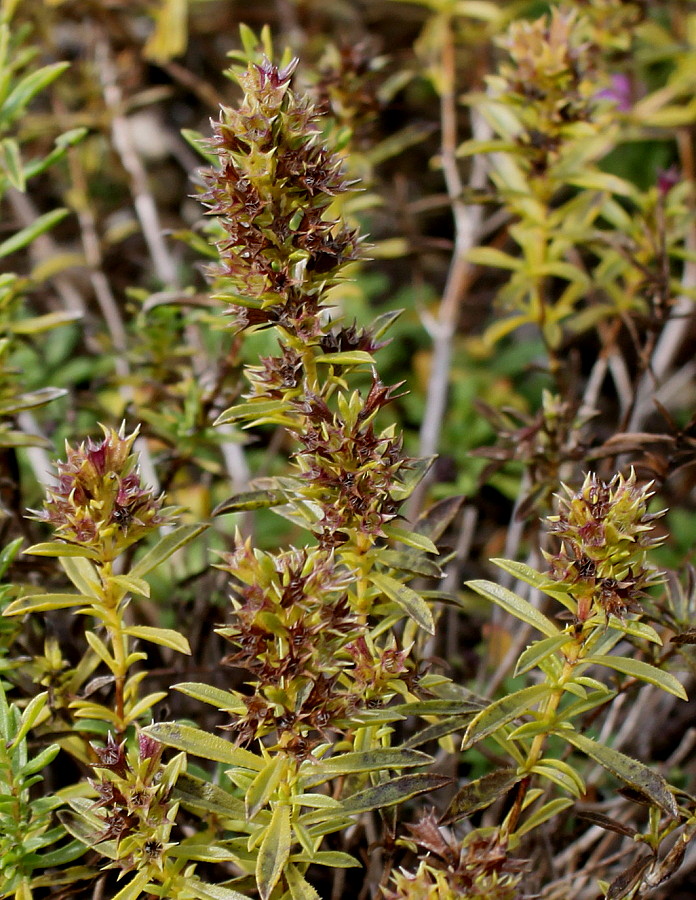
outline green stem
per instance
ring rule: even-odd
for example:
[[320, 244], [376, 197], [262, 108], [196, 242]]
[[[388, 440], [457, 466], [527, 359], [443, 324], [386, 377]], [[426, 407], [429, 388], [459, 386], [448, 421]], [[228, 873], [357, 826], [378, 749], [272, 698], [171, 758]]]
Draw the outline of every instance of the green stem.
[[124, 632], [120, 604], [114, 599], [114, 587], [112, 579], [112, 563], [108, 562], [103, 565], [100, 574], [102, 585], [102, 598], [106, 615], [104, 621], [109, 635], [114, 662], [113, 673], [115, 682], [114, 699], [117, 737], [124, 733], [128, 725], [125, 715], [125, 700], [124, 693], [127, 674], [128, 637]]

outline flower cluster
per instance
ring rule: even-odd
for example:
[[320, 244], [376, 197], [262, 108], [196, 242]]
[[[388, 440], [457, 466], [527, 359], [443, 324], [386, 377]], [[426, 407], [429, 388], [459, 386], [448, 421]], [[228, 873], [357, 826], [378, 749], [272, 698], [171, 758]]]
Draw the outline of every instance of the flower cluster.
[[119, 744], [110, 733], [104, 747], [91, 745], [98, 760], [93, 765], [100, 777], [90, 781], [98, 796], [94, 806], [97, 817], [104, 823], [101, 832], [94, 837], [94, 844], [113, 840], [116, 845], [116, 863], [124, 872], [149, 867], [162, 871], [167, 849], [173, 845], [169, 840], [178, 805], [169, 798], [184, 761], [183, 754], [176, 757], [165, 766], [161, 764], [162, 745], [141, 732], [138, 736], [138, 749], [136, 754], [126, 753], [125, 742]]
[[539, 175], [559, 159], [566, 137], [585, 128], [584, 124], [595, 118], [598, 106], [597, 93], [602, 86], [596, 71], [596, 47], [588, 40], [587, 23], [578, 19], [575, 12], [554, 8], [549, 18], [515, 22], [502, 42], [510, 57], [510, 64], [500, 65], [500, 75], [489, 79], [493, 94], [514, 108], [521, 127], [517, 139], [524, 151], [532, 172]]
[[387, 387], [375, 377], [368, 395], [351, 409], [350, 400], [344, 405], [344, 417], [335, 415], [320, 396], [306, 396], [294, 405], [304, 415], [303, 430], [296, 435], [303, 449], [295, 455], [295, 462], [301, 474], [300, 494], [308, 500], [319, 504], [323, 512], [315, 530], [323, 546], [339, 546], [354, 536], [384, 536], [383, 526], [397, 515], [399, 504], [392, 498], [392, 491], [400, 483], [399, 472], [408, 462], [401, 454], [401, 440], [390, 428], [379, 434], [374, 431], [373, 418], [377, 411], [392, 399], [398, 386]]
[[215, 273], [222, 277], [225, 285], [222, 295], [232, 300], [235, 323], [240, 327], [279, 324], [290, 334], [311, 341], [316, 339], [321, 329], [317, 314], [322, 305], [320, 295], [328, 284], [335, 282], [344, 264], [354, 258], [358, 240], [354, 230], [326, 214], [334, 197], [351, 189], [342, 172], [341, 158], [322, 145], [317, 115], [307, 103], [296, 99], [288, 85], [296, 63], [281, 70], [266, 60], [262, 65], [252, 64], [238, 79], [246, 97], [238, 109], [223, 108], [212, 145], [220, 160], [220, 167], [206, 174], [208, 190], [201, 198], [212, 214], [218, 216], [227, 236], [218, 246], [221, 262]]
[[99, 443], [89, 440], [75, 448], [66, 443], [67, 460], [57, 463], [57, 484], [49, 489], [47, 499], [38, 517], [52, 525], [58, 539], [88, 548], [102, 561], [109, 561], [169, 519], [161, 513], [162, 499], [143, 486], [137, 467], [137, 457], [131, 452], [138, 430], [126, 437], [123, 425], [119, 432], [103, 426], [104, 438]]
[[553, 579], [564, 583], [578, 603], [578, 620], [584, 621], [597, 611], [621, 617], [628, 612], [635, 611], [646, 587], [658, 580], [659, 576], [646, 562], [647, 550], [661, 543], [662, 538], [652, 535], [655, 520], [662, 513], [649, 513], [650, 485], [638, 487], [635, 474], [632, 470], [628, 478], [618, 475], [607, 484], [592, 473], [587, 475], [580, 491], [574, 492], [566, 487], [566, 496], [559, 498], [560, 514], [548, 518], [550, 533], [558, 536], [562, 542], [560, 551], [554, 555], [546, 553]]
[[392, 878], [393, 887], [383, 890], [385, 900], [478, 900], [517, 900], [521, 897], [519, 885], [525, 863], [508, 857], [506, 846], [497, 833], [485, 838], [474, 833], [460, 844], [444, 836], [433, 813], [428, 813], [415, 825], [409, 827], [412, 843], [428, 851], [428, 855], [415, 872], [397, 871]]
[[332, 553], [324, 550], [291, 550], [275, 555], [254, 551], [247, 541], [225, 557], [221, 567], [233, 575], [236, 582], [233, 625], [218, 630], [236, 649], [222, 662], [248, 670], [256, 680], [254, 695], [242, 697], [246, 713], [236, 718], [232, 727], [241, 743], [245, 743], [277, 730], [280, 745], [292, 751], [305, 751], [309, 733], [322, 733], [345, 715], [353, 701], [341, 683], [353, 657], [343, 649], [365, 630], [348, 605], [346, 591], [353, 578], [352, 572], [337, 567]]

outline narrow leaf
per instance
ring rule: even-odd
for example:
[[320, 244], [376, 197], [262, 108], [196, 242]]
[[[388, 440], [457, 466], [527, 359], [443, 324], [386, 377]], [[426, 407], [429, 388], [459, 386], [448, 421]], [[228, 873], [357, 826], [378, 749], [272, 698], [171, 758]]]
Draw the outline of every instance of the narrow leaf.
[[150, 873], [147, 871], [140, 872], [123, 888], [113, 897], [113, 900], [137, 900], [141, 895], [146, 885], [150, 879]]
[[393, 806], [419, 795], [437, 790], [452, 783], [449, 777], [432, 773], [415, 773], [397, 777], [381, 784], [363, 790], [343, 800], [343, 810], [352, 815], [373, 811], [375, 809]]
[[550, 693], [551, 688], [546, 683], [528, 687], [504, 697], [493, 703], [475, 717], [470, 723], [465, 733], [461, 749], [467, 749], [521, 715], [530, 713], [533, 707]]
[[19, 615], [27, 613], [62, 609], [77, 606], [82, 606], [91, 602], [99, 602], [95, 599], [78, 594], [39, 594], [26, 596], [12, 602], [4, 611], [4, 615]]
[[526, 600], [508, 589], [491, 581], [480, 580], [466, 582], [468, 587], [485, 597], [522, 621], [534, 627], [546, 636], [551, 637], [559, 634], [559, 629], [542, 613]]
[[159, 540], [157, 544], [140, 559], [130, 571], [130, 576], [139, 578], [152, 571], [169, 558], [178, 550], [194, 539], [209, 527], [206, 523], [195, 525], [182, 525], [167, 534]]
[[36, 238], [51, 229], [67, 215], [69, 210], [60, 208], [39, 216], [32, 224], [22, 229], [0, 244], [0, 258], [5, 257], [21, 249], [29, 244]]
[[142, 639], [155, 644], [165, 646], [185, 654], [190, 655], [191, 651], [188, 640], [176, 630], [147, 626], [131, 626], [124, 629], [124, 633], [131, 636]]
[[199, 757], [259, 772], [265, 764], [264, 760], [249, 751], [237, 747], [220, 737], [187, 725], [169, 722], [152, 724], [143, 730], [146, 734], [167, 745]]
[[487, 807], [521, 781], [523, 776], [519, 774], [515, 768], [503, 768], [491, 772], [463, 786], [454, 797], [443, 817], [443, 824], [451, 824], [467, 816], [476, 811]]
[[677, 803], [670, 787], [663, 777], [642, 763], [612, 748], [603, 745], [579, 733], [563, 730], [556, 732], [559, 736], [595, 761], [622, 781], [646, 795], [667, 814], [674, 818], [678, 815]]
[[588, 657], [583, 660], [584, 663], [591, 663], [606, 666], [624, 674], [637, 678], [642, 681], [652, 684], [683, 700], [689, 700], [686, 692], [681, 683], [670, 673], [661, 670], [645, 662], [629, 658], [602, 655]]
[[311, 767], [306, 767], [304, 784], [308, 787], [317, 785], [335, 777], [363, 772], [378, 771], [388, 769], [399, 769], [429, 765], [432, 761], [432, 757], [427, 754], [414, 750], [405, 750], [397, 748], [380, 748], [372, 750], [342, 753], [328, 759], [323, 759], [312, 763]]
[[78, 557], [92, 559], [98, 559], [98, 553], [91, 548], [79, 545], [75, 545], [60, 541], [51, 541], [35, 544], [25, 550], [24, 553], [38, 556], [57, 557]]
[[365, 351], [354, 350], [356, 351], [328, 353], [316, 357], [315, 361], [318, 363], [337, 365], [358, 365], [363, 364], [374, 365], [374, 359], [371, 354]]
[[515, 677], [525, 673], [536, 666], [541, 662], [554, 653], [571, 640], [571, 637], [565, 633], [557, 635], [537, 641], [528, 646], [519, 657], [514, 673]]
[[372, 583], [390, 599], [403, 609], [406, 614], [428, 633], [434, 634], [435, 628], [432, 613], [428, 605], [418, 593], [406, 585], [389, 576], [382, 573], [374, 572], [371, 576]]
[[246, 819], [251, 821], [262, 807], [266, 805], [279, 784], [287, 774], [288, 768], [288, 763], [286, 758], [282, 756], [276, 756], [270, 760], [254, 778], [245, 795]]
[[7, 121], [11, 121], [19, 116], [33, 97], [49, 85], [69, 67], [69, 62], [58, 62], [43, 67], [33, 72], [22, 79], [11, 92], [0, 108], [0, 115]]
[[243, 712], [245, 708], [243, 703], [231, 692], [203, 683], [180, 683], [173, 686], [173, 689], [193, 698], [214, 706], [219, 710]]
[[292, 843], [292, 834], [290, 820], [290, 807], [286, 805], [278, 805], [274, 810], [260, 846], [256, 864], [256, 881], [262, 900], [268, 900], [274, 888], [279, 881], [289, 857]]
[[178, 778], [173, 794], [175, 799], [180, 801], [182, 805], [197, 812], [210, 812], [219, 817], [239, 820], [243, 821], [245, 816], [244, 804], [241, 800], [216, 785], [193, 776], [187, 773], [181, 773]]
[[285, 496], [281, 491], [273, 490], [255, 490], [236, 494], [216, 506], [212, 513], [213, 517], [231, 513], [261, 509], [271, 508], [285, 502]]
[[515, 834], [520, 835], [525, 834], [539, 827], [540, 825], [567, 809], [574, 804], [574, 801], [568, 798], [557, 798], [545, 804], [531, 815], [516, 829]]
[[292, 900], [321, 900], [320, 896], [314, 888], [308, 883], [304, 877], [293, 864], [286, 866], [284, 874], [289, 888]]

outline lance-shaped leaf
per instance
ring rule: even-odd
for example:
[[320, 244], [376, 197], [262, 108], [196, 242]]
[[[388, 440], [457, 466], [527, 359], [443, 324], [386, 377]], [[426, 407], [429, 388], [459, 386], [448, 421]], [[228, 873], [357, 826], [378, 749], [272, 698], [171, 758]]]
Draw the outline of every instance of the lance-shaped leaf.
[[21, 249], [52, 228], [68, 214], [68, 209], [56, 209], [40, 216], [31, 224], [0, 243], [0, 258], [5, 257]]
[[404, 741], [401, 746], [406, 749], [418, 747], [430, 742], [441, 738], [454, 732], [463, 730], [473, 715], [465, 717], [459, 715], [455, 716], [447, 717], [424, 728], [416, 732]]
[[26, 596], [12, 602], [4, 611], [5, 616], [19, 615], [27, 613], [64, 609], [76, 606], [81, 606], [91, 602], [98, 603], [97, 598], [84, 596], [79, 594], [39, 594]]
[[167, 534], [133, 566], [129, 573], [131, 577], [141, 578], [146, 574], [152, 571], [169, 558], [178, 550], [184, 546], [208, 528], [208, 524], [199, 524], [195, 525], [182, 525]]
[[443, 817], [442, 824], [451, 824], [469, 815], [475, 811], [487, 807], [521, 781], [523, 777], [515, 768], [503, 768], [491, 772], [463, 786], [454, 797]]
[[603, 665], [625, 674], [654, 685], [683, 700], [689, 700], [684, 688], [678, 680], [671, 674], [642, 661], [624, 657], [618, 657], [606, 655], [585, 657], [583, 663]]
[[113, 900], [136, 900], [140, 898], [151, 876], [149, 871], [140, 872], [124, 887], [113, 897]]
[[348, 813], [354, 815], [380, 808], [390, 807], [422, 794], [437, 790], [452, 782], [449, 777], [431, 773], [414, 773], [397, 777], [385, 782], [358, 792], [343, 801], [343, 810]]
[[397, 748], [378, 748], [373, 750], [342, 753], [328, 759], [313, 762], [304, 769], [303, 784], [308, 787], [315, 786], [338, 776], [389, 769], [399, 769], [429, 765], [433, 760], [429, 755], [415, 750], [404, 750]]
[[468, 587], [485, 597], [522, 621], [532, 626], [548, 637], [559, 635], [559, 629], [542, 613], [526, 600], [507, 588], [486, 580], [476, 580], [465, 583]]
[[475, 717], [470, 723], [466, 731], [462, 744], [462, 749], [467, 749], [479, 741], [493, 733], [519, 716], [531, 712], [533, 707], [551, 693], [551, 687], [545, 684], [539, 684], [522, 689], [493, 703]]
[[173, 793], [174, 799], [178, 800], [184, 807], [200, 812], [210, 812], [219, 817], [232, 819], [243, 822], [245, 818], [245, 809], [243, 801], [216, 785], [186, 773], [181, 773], [178, 778]]
[[573, 638], [564, 632], [535, 642], [529, 645], [520, 656], [515, 667], [514, 676], [523, 674], [537, 666], [558, 650]]
[[579, 733], [563, 730], [557, 732], [559, 736], [595, 761], [622, 781], [646, 795], [656, 805], [671, 817], [677, 818], [678, 810], [675, 798], [669, 785], [663, 777], [642, 763], [612, 748], [603, 745]]
[[164, 722], [151, 725], [143, 730], [146, 734], [167, 745], [199, 757], [259, 772], [266, 764], [262, 758], [242, 748], [237, 747], [220, 737], [190, 726], [177, 723]]
[[95, 560], [100, 558], [98, 552], [92, 548], [68, 543], [60, 541], [51, 541], [35, 544], [26, 549], [23, 553], [32, 555], [52, 557], [71, 557], [86, 558]]
[[188, 640], [176, 630], [147, 626], [131, 626], [123, 630], [125, 634], [159, 645], [164, 646], [185, 654], [190, 655], [191, 651]]
[[9, 122], [21, 115], [28, 104], [32, 99], [65, 71], [69, 66], [69, 62], [58, 62], [43, 67], [22, 78], [9, 94], [0, 107], [0, 119], [5, 122]]
[[428, 605], [418, 593], [411, 588], [393, 578], [382, 573], [374, 572], [371, 576], [372, 583], [390, 599], [403, 609], [406, 614], [428, 633], [433, 634], [435, 629], [432, 613]]
[[292, 835], [290, 815], [290, 807], [286, 805], [277, 805], [273, 811], [270, 822], [262, 839], [256, 863], [256, 881], [262, 900], [268, 900], [274, 888], [279, 881], [289, 857], [292, 844]]
[[292, 900], [321, 900], [320, 896], [317, 892], [306, 880], [294, 864], [286, 866], [284, 874], [289, 887]]
[[285, 502], [285, 496], [280, 490], [253, 490], [235, 494], [215, 507], [212, 514], [213, 517], [231, 513], [269, 508], [273, 507]]
[[281, 781], [286, 780], [290, 769], [290, 762], [286, 756], [278, 755], [271, 758], [261, 771], [255, 776], [245, 794], [245, 806], [247, 819], [252, 820], [261, 808], [266, 805]]
[[219, 885], [215, 885], [200, 881], [190, 876], [186, 878], [186, 888], [192, 890], [192, 896], [195, 896], [196, 900], [247, 900], [246, 896], [230, 888]]

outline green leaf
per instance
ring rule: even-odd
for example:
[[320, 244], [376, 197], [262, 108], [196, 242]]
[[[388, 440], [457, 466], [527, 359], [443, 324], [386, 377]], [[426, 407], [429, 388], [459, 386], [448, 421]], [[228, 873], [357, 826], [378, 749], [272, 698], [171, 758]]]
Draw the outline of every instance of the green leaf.
[[285, 415], [288, 411], [288, 404], [282, 400], [272, 400], [270, 401], [248, 401], [231, 407], [221, 413], [213, 424], [216, 426], [246, 419], [253, 420], [248, 422], [244, 427], [249, 427], [269, 421], [293, 421]]
[[244, 712], [245, 707], [242, 701], [232, 693], [204, 683], [181, 683], [173, 685], [173, 689], [193, 698], [214, 706], [219, 710]]
[[373, 572], [370, 577], [374, 585], [385, 595], [403, 609], [406, 614], [428, 633], [434, 634], [435, 628], [432, 613], [428, 605], [418, 593], [406, 585], [387, 575], [377, 572]]
[[449, 805], [442, 819], [443, 824], [451, 824], [463, 818], [480, 809], [486, 808], [497, 799], [507, 793], [516, 784], [522, 780], [523, 775], [518, 773], [516, 769], [510, 768], [502, 768], [493, 771], [479, 778], [464, 785], [457, 793]]
[[525, 834], [537, 828], [542, 824], [565, 810], [574, 804], [573, 800], [569, 798], [557, 798], [545, 804], [537, 810], [519, 826], [515, 830], [515, 835], [520, 835]]
[[467, 581], [466, 586], [495, 603], [506, 611], [522, 621], [534, 627], [550, 638], [559, 634], [559, 629], [542, 613], [523, 598], [506, 588], [493, 582], [483, 580]]
[[149, 598], [150, 596], [150, 586], [148, 582], [141, 578], [137, 578], [130, 575], [113, 575], [110, 582], [122, 590], [123, 594], [130, 593]]
[[91, 548], [83, 546], [71, 544], [60, 541], [51, 541], [36, 544], [26, 549], [24, 553], [33, 555], [51, 557], [80, 557], [95, 560], [99, 558], [99, 554]]
[[24, 77], [13, 89], [0, 108], [0, 119], [7, 123], [18, 117], [24, 110], [27, 105], [35, 96], [49, 85], [69, 67], [69, 62], [58, 62], [46, 66]]
[[281, 781], [287, 776], [289, 765], [287, 758], [279, 755], [270, 759], [261, 771], [255, 776], [245, 794], [246, 819], [251, 821], [262, 807], [265, 806]]
[[68, 215], [69, 210], [65, 209], [56, 209], [44, 214], [40, 216], [30, 225], [22, 229], [11, 237], [0, 243], [0, 258], [7, 256], [21, 249], [31, 243], [34, 239], [48, 231]]
[[139, 638], [155, 644], [164, 646], [185, 654], [190, 655], [191, 651], [188, 640], [176, 630], [147, 626], [131, 626], [124, 629], [124, 633], [133, 637]]
[[439, 552], [436, 546], [426, 535], [405, 529], [389, 524], [384, 526], [383, 530], [386, 535], [391, 538], [416, 549], [429, 553], [438, 554]]
[[290, 807], [286, 805], [277, 805], [274, 810], [260, 846], [256, 864], [256, 881], [262, 900], [268, 900], [274, 888], [279, 881], [289, 857], [292, 844], [292, 834], [290, 820]]
[[622, 781], [649, 797], [656, 805], [673, 818], [678, 817], [678, 807], [670, 786], [663, 777], [642, 763], [612, 748], [603, 745], [579, 733], [560, 730], [556, 732], [561, 738], [575, 747]]
[[404, 741], [401, 746], [406, 749], [411, 749], [441, 738], [454, 732], [463, 730], [470, 720], [471, 716], [465, 718], [459, 715], [445, 718], [440, 721], [419, 730]]
[[398, 777], [358, 792], [343, 800], [343, 810], [351, 815], [355, 815], [381, 808], [393, 806], [419, 795], [437, 790], [451, 783], [452, 779], [446, 776], [430, 773], [415, 773]]
[[133, 566], [129, 574], [133, 577], [139, 578], [152, 571], [169, 558], [178, 550], [194, 539], [209, 527], [207, 524], [197, 524], [195, 525], [182, 525], [167, 534]]
[[583, 658], [583, 664], [596, 664], [605, 666], [648, 683], [652, 684], [681, 699], [687, 701], [688, 697], [683, 686], [672, 674], [663, 671], [647, 663], [638, 660], [616, 656], [599, 655]]
[[11, 329], [14, 334], [19, 335], [31, 335], [45, 332], [53, 329], [59, 326], [79, 320], [83, 317], [82, 311], [61, 311], [19, 320], [11, 325]]
[[327, 353], [316, 357], [314, 361], [318, 364], [347, 365], [359, 365], [363, 364], [374, 365], [374, 359], [371, 354], [365, 351], [356, 350], [345, 352]]
[[182, 805], [198, 812], [209, 812], [220, 817], [244, 821], [245, 815], [244, 803], [238, 798], [214, 784], [193, 776], [187, 773], [181, 773], [178, 778], [173, 793], [175, 799], [180, 801]]
[[4, 171], [10, 184], [19, 191], [24, 192], [26, 181], [19, 148], [16, 140], [12, 138], [4, 138], [0, 143], [0, 170]]
[[362, 865], [353, 856], [347, 853], [339, 851], [318, 851], [310, 856], [305, 853], [293, 854], [291, 858], [293, 862], [322, 865], [333, 868], [346, 868], [359, 867]]
[[514, 271], [519, 269], [524, 265], [523, 260], [492, 247], [476, 247], [469, 251], [466, 256], [468, 261], [477, 265], [506, 269]]
[[137, 900], [141, 895], [146, 885], [150, 879], [150, 873], [147, 871], [141, 871], [123, 888], [113, 897], [113, 900]]
[[62, 609], [99, 602], [96, 598], [88, 597], [78, 594], [51, 594], [47, 593], [22, 597], [14, 601], [5, 609], [4, 614], [8, 616], [37, 612]]
[[17, 732], [13, 737], [12, 743], [9, 747], [17, 746], [26, 736], [37, 720], [46, 704], [48, 697], [47, 692], [42, 692], [31, 699], [21, 716], [20, 726]]
[[67, 394], [67, 390], [62, 388], [46, 387], [38, 390], [21, 394], [13, 398], [0, 402], [0, 415], [9, 416], [25, 410], [43, 406]]
[[314, 786], [336, 777], [351, 774], [389, 769], [400, 769], [428, 765], [432, 763], [432, 757], [419, 751], [394, 748], [378, 748], [371, 750], [342, 753], [328, 759], [314, 761], [302, 771], [305, 776], [303, 782], [306, 787]]
[[428, 715], [441, 716], [463, 715], [476, 714], [486, 707], [486, 703], [475, 697], [471, 699], [430, 699], [400, 704], [393, 708], [403, 715], [417, 715], [424, 716]]
[[530, 713], [535, 705], [551, 693], [551, 687], [546, 684], [538, 684], [523, 689], [500, 699], [491, 704], [471, 721], [465, 733], [461, 749], [467, 749], [521, 715]]
[[572, 777], [565, 772], [561, 771], [553, 766], [548, 764], [552, 760], [546, 760], [533, 766], [530, 771], [545, 778], [558, 785], [564, 790], [572, 794], [575, 798], [580, 798], [584, 792], [584, 788], [578, 788], [578, 776]]
[[74, 585], [85, 597], [92, 596], [99, 590], [99, 577], [93, 565], [85, 558], [60, 557], [59, 561], [61, 566]]
[[320, 896], [314, 888], [308, 883], [304, 877], [294, 865], [290, 864], [285, 869], [284, 873], [290, 892], [292, 900], [321, 900]]
[[146, 734], [167, 745], [199, 757], [258, 772], [264, 767], [265, 761], [260, 757], [244, 749], [237, 747], [220, 737], [187, 725], [176, 723], [157, 723], [142, 729]]
[[214, 885], [200, 881], [196, 878], [191, 878], [189, 875], [186, 879], [186, 886], [191, 888], [190, 897], [196, 900], [248, 900], [247, 895], [244, 895], [230, 888], [219, 885]]
[[213, 517], [231, 513], [261, 509], [271, 508], [285, 502], [285, 496], [281, 491], [273, 490], [255, 490], [238, 493], [217, 505], [212, 513]]
[[549, 656], [557, 651], [567, 643], [572, 641], [572, 637], [565, 633], [546, 638], [536, 641], [530, 645], [523, 651], [518, 660], [514, 673], [515, 677], [524, 673], [537, 666]]

